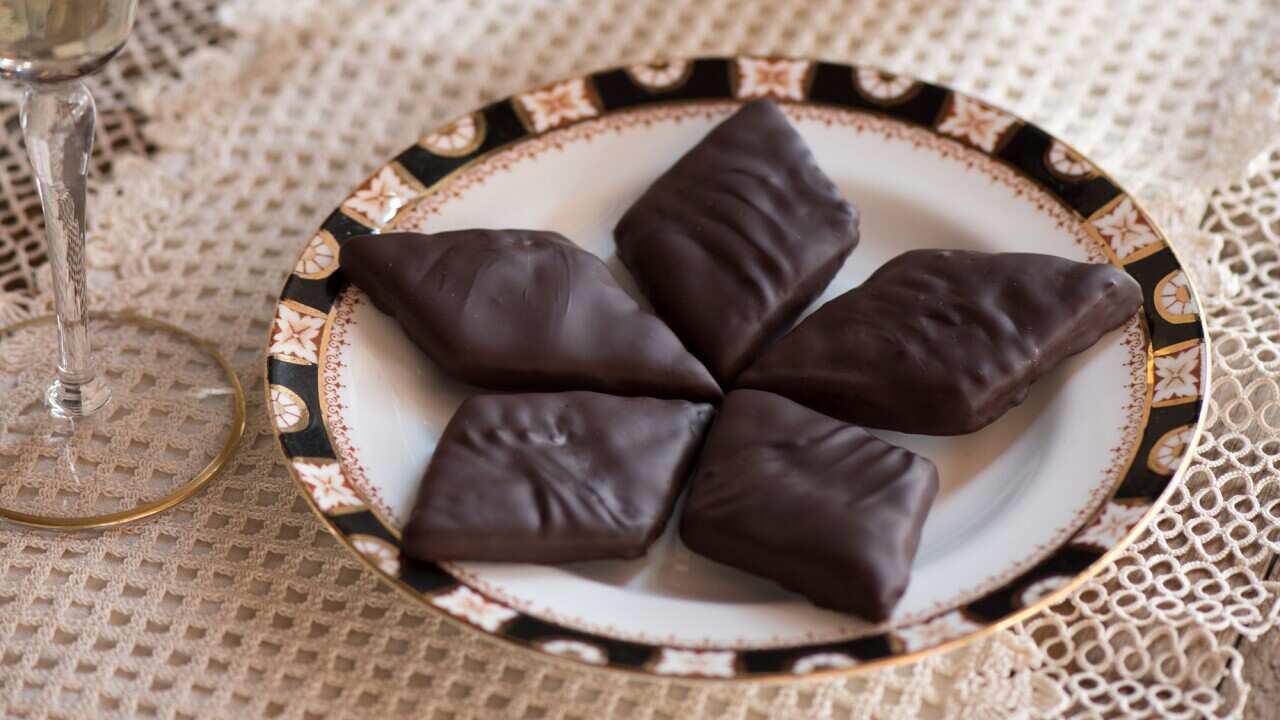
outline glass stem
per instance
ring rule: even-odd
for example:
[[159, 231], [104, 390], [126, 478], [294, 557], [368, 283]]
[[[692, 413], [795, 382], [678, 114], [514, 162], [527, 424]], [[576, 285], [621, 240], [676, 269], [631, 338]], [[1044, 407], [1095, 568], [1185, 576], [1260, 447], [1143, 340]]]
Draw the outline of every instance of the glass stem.
[[23, 98], [21, 125], [43, 208], [49, 262], [51, 267], [59, 336], [58, 375], [45, 396], [53, 414], [63, 417], [83, 417], [95, 412], [109, 400], [110, 393], [97, 375], [91, 353], [86, 295], [85, 250], [87, 175], [93, 140], [96, 111], [92, 97], [82, 81], [28, 85]]

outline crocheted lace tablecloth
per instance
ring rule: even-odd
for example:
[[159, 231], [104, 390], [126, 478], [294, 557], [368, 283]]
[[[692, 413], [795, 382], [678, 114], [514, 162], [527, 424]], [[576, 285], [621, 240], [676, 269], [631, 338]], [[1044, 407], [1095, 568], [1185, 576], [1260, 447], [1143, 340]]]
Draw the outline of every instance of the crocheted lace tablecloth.
[[[1280, 152], [1267, 152], [1277, 138], [1280, 14], [1273, 2], [1038, 0], [999, 1], [551, 0], [298, 0], [291, 2], [144, 0], [131, 46], [93, 82], [101, 112], [89, 257], [97, 306], [142, 311], [213, 340], [233, 362], [250, 398], [248, 430], [228, 470], [198, 497], [153, 520], [110, 531], [58, 535], [0, 524], [0, 713], [8, 717], [499, 717], [503, 718], [876, 717], [1234, 717], [1243, 713], [1248, 689], [1237, 638], [1257, 639], [1280, 617], [1280, 584], [1265, 580], [1265, 568], [1280, 547], [1280, 253]], [[511, 649], [447, 622], [391, 590], [332, 540], [291, 485], [262, 408], [261, 361], [276, 290], [316, 225], [361, 178], [436, 123], [529, 86], [615, 64], [669, 57], [736, 53], [796, 55], [868, 63], [954, 86], [1020, 113], [1086, 152], [1140, 197], [1168, 230], [1198, 279], [1216, 351], [1209, 424], [1183, 486], [1150, 531], [1102, 575], [1052, 611], [952, 653], [850, 679], [771, 686], [710, 685], [590, 671]], [[19, 144], [12, 88], [0, 96], [0, 326], [48, 309], [37, 203]]]

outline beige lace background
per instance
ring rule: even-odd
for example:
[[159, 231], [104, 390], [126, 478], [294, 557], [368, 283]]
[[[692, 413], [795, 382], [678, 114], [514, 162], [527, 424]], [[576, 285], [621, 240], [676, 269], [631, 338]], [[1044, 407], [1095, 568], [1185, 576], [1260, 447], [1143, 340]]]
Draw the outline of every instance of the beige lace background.
[[[380, 0], [143, 0], [136, 35], [123, 55], [94, 81], [101, 113], [90, 248], [96, 302], [166, 318], [216, 342], [234, 363], [250, 397], [248, 431], [229, 469], [198, 497], [161, 517], [125, 529], [66, 535], [0, 525], [0, 714], [10, 717], [499, 717], [503, 718], [874, 717], [1233, 717], [1245, 713], [1251, 671], [1235, 643], [1261, 637], [1280, 617], [1280, 584], [1264, 580], [1280, 541], [1280, 253], [1280, 152], [1265, 151], [1279, 137], [1280, 9], [1272, 2], [1213, 3], [1206, 0], [933, 0], [868, 2], [745, 0], [406, 1]], [[290, 483], [262, 408], [262, 349], [276, 294], [297, 252], [324, 216], [370, 171], [438, 122], [532, 85], [610, 65], [659, 57], [744, 52], [869, 62], [947, 84], [1011, 108], [1082, 149], [1135, 191], [1170, 232], [1200, 281], [1216, 351], [1209, 427], [1184, 486], [1150, 532], [1101, 577], [1051, 612], [955, 653], [845, 681], [765, 687], [696, 684], [588, 671], [510, 649], [453, 625], [390, 590], [330, 538]], [[0, 96], [0, 325], [46, 309], [38, 207], [21, 150], [11, 89]]]

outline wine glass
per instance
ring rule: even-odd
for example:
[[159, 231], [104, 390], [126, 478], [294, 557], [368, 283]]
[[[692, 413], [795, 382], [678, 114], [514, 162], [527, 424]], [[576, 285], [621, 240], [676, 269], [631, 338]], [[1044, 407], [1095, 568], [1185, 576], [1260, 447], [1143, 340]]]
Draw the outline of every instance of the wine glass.
[[[210, 345], [174, 326], [128, 314], [102, 318], [108, 347], [126, 354], [153, 355], [208, 376], [183, 375], [182, 390], [163, 399], [154, 394], [155, 379], [140, 389], [136, 377], [147, 368], [115, 369], [122, 385], [113, 404], [110, 371], [104, 373], [95, 361], [90, 340], [90, 317], [86, 303], [86, 187], [96, 119], [96, 105], [82, 78], [101, 68], [124, 47], [134, 23], [137, 0], [0, 0], [0, 78], [22, 82], [21, 129], [42, 205], [54, 301], [58, 352], [54, 379], [42, 390], [44, 411], [27, 399], [31, 363], [11, 359], [0, 392], [0, 517], [48, 527], [90, 527], [124, 522], [158, 512], [186, 498], [217, 471], [233, 450], [243, 426], [243, 392], [225, 359]], [[217, 411], [230, 415], [229, 432], [218, 455], [201, 469], [199, 457], [189, 472], [177, 462], [156, 474], [154, 461], [140, 462], [129, 472], [128, 456], [158, 452], [150, 438], [165, 436], [164, 427], [143, 431], [138, 409], [157, 421], [217, 425]], [[0, 341], [15, 347], [31, 347], [42, 324], [37, 318], [0, 331]], [[219, 408], [202, 407], [210, 398], [221, 399]], [[98, 473], [105, 461], [112, 471]], [[186, 454], [200, 457], [202, 447]]]

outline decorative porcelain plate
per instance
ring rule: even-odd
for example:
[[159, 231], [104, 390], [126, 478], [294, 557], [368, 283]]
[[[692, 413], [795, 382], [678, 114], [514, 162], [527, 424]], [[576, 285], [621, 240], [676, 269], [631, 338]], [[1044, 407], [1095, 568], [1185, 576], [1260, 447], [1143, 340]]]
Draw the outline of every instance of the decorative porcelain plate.
[[[428, 606], [484, 632], [536, 650], [599, 666], [668, 675], [747, 679], [855, 671], [939, 651], [1014, 622], [1062, 598], [1131, 541], [1161, 508], [1197, 439], [1210, 362], [1195, 292], [1160, 230], [1124, 190], [1066, 144], [999, 108], [945, 88], [873, 69], [805, 60], [738, 58], [683, 61], [610, 70], [544, 87], [487, 106], [430, 133], [373, 174], [332, 213], [302, 251], [280, 297], [269, 342], [266, 372], [271, 417], [293, 476], [332, 533], [389, 581]], [[932, 247], [1038, 252], [1121, 266], [1142, 284], [1145, 303], [1139, 317], [1039, 381], [1024, 404], [977, 434], [945, 438], [876, 433], [936, 461], [943, 486], [925, 526], [909, 589], [888, 625], [876, 626], [819, 608], [769, 582], [697, 556], [682, 546], [673, 528], [640, 560], [548, 566], [483, 563], [422, 564], [401, 555], [398, 538], [441, 430], [470, 388], [446, 377], [338, 271], [338, 247], [350, 236], [396, 229], [439, 231], [480, 226], [557, 230], [606, 260], [630, 291], [636, 288], [615, 256], [611, 229], [622, 213], [657, 176], [747, 98], [779, 100], [827, 173], [862, 212], [862, 242], [814, 307], [858, 284], [883, 262], [908, 249]]]

